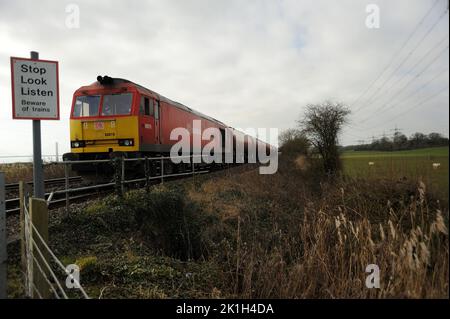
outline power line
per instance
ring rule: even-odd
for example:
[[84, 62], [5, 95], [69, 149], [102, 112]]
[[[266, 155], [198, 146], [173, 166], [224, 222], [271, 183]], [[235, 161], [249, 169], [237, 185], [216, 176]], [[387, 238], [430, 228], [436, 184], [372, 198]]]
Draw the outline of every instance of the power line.
[[[399, 83], [417, 67], [427, 57], [441, 45], [444, 41], [448, 39], [448, 35], [447, 34], [441, 39], [429, 50], [407, 71], [409, 72], [406, 72], [389, 88], [386, 90], [388, 91], [394, 87], [397, 83]], [[384, 94], [380, 94], [371, 101], [363, 106], [354, 111], [353, 114], [357, 113], [359, 111], [364, 107], [368, 107], [370, 105], [380, 97], [385, 96], [386, 91]], [[393, 72], [395, 73], [402, 65], [401, 65]]]
[[[391, 97], [390, 101], [388, 101], [380, 107], [377, 110], [376, 108], [374, 113], [378, 113], [384, 110], [388, 106], [390, 102], [396, 98], [412, 83], [418, 78], [427, 70], [428, 70], [430, 66], [434, 64], [440, 56], [446, 52], [449, 48], [448, 44], [444, 50], [440, 51], [438, 55], [437, 55], [427, 64], [425, 68], [424, 68], [409, 81], [395, 94]], [[369, 116], [358, 123], [361, 124], [365, 122], [371, 118], [371, 116]], [[396, 103], [395, 106], [400, 104], [401, 103]], [[442, 71], [438, 73], [439, 76], [442, 72]]]
[[[448, 72], [449, 68], [445, 68], [436, 74], [435, 76], [425, 83], [420, 87], [412, 94], [406, 96], [401, 100], [391, 106], [391, 110], [392, 109], [403, 103], [412, 97], [413, 97], [419, 93], [425, 88], [445, 73]], [[366, 130], [366, 128], [359, 128], [360, 125], [366, 122], [372, 118], [372, 114], [368, 116], [354, 125], [348, 124], [346, 124], [346, 126], [352, 129], [359, 130]], [[382, 108], [379, 109], [373, 114], [377, 114], [384, 110], [385, 106], [389, 105], [387, 104], [388, 103], [384, 104]]]
[[[391, 109], [403, 103], [418, 93], [426, 87], [436, 79], [440, 77], [443, 74], [447, 72], [448, 72], [449, 69], [447, 68], [445, 69], [444, 69], [435, 76], [412, 94], [413, 95], [408, 95], [403, 99], [397, 103], [393, 105]], [[368, 120], [367, 118], [362, 121], [359, 123], [363, 123], [367, 121]]]
[[347, 131], [342, 135], [348, 135], [352, 137], [357, 141], [357, 139], [366, 140], [372, 138], [372, 139], [375, 138], [382, 137], [383, 135], [384, 134], [373, 135], [373, 133], [370, 137], [370, 138], [366, 136], [365, 137], [358, 135], [356, 135]]
[[[438, 96], [444, 92], [448, 90], [448, 87], [444, 87], [444, 88], [433, 94], [428, 97], [422, 101], [414, 105], [403, 112], [402, 112], [387, 120], [383, 121], [383, 124], [392, 122], [393, 121], [397, 119], [403, 115], [415, 109], [429, 101], [436, 98]], [[366, 128], [366, 130], [374, 129], [378, 126], [372, 126], [374, 127]]]
[[412, 55], [422, 43], [434, 29], [446, 14], [447, 12], [448, 11], [444, 11], [432, 25], [418, 42], [416, 45], [401, 62], [397, 67], [391, 74], [382, 84], [381, 86], [377, 88], [374, 92], [366, 101], [370, 103], [366, 104], [363, 104], [358, 108], [354, 111], [355, 113], [359, 111], [363, 108], [369, 106], [372, 101], [370, 101], [377, 93], [381, 91], [381, 90], [393, 77], [396, 73], [405, 63]]
[[390, 61], [385, 67], [380, 74], [376, 77], [374, 81], [369, 84], [369, 85], [358, 98], [351, 103], [350, 107], [354, 106], [372, 87], [384, 74], [391, 66], [395, 60], [397, 56], [406, 46], [413, 37], [417, 31], [421, 26], [428, 16], [432, 11], [437, 4], [438, 4], [439, 0], [436, 0], [429, 10], [427, 12], [416, 26], [414, 29], [410, 34], [405, 41], [395, 53]]

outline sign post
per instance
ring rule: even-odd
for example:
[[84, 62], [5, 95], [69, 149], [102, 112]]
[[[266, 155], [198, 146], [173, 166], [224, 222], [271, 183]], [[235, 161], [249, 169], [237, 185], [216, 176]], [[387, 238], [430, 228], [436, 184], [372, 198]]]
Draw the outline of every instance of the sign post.
[[0, 172], [0, 299], [7, 299], [7, 249], [6, 226], [6, 220], [5, 197], [5, 182], [4, 173]]
[[41, 120], [59, 120], [59, 93], [58, 62], [54, 61], [39, 60], [39, 53], [32, 51], [30, 54], [30, 59], [11, 57], [12, 92], [13, 110], [13, 119], [29, 119], [33, 120], [32, 124], [33, 130], [33, 169], [34, 197], [44, 199], [45, 195], [43, 171], [41, 136]]
[[[38, 198], [45, 199], [45, 190], [43, 172], [42, 154], [41, 137], [41, 124], [40, 120], [35, 119], [32, 123], [33, 129], [33, 188], [34, 197]], [[30, 58], [33, 60], [39, 60], [39, 53], [34, 51], [30, 52]]]

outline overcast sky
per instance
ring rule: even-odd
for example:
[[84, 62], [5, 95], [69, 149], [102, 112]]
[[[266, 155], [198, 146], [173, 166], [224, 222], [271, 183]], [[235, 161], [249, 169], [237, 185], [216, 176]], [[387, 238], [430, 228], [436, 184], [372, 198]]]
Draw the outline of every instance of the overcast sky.
[[[352, 0], [344, 1], [322, 0], [244, 0], [72, 1], [0, 1], [0, 156], [32, 154], [31, 122], [27, 120], [12, 120], [11, 101], [10, 56], [28, 57], [31, 50], [39, 51], [41, 59], [57, 60], [60, 64], [60, 87], [61, 121], [43, 121], [43, 154], [55, 154], [55, 141], [60, 144], [60, 153], [69, 151], [69, 110], [73, 92], [81, 86], [92, 83], [99, 74], [129, 79], [235, 127], [246, 128], [277, 128], [281, 130], [296, 126], [306, 104], [321, 102], [328, 99], [345, 103], [355, 112], [340, 139], [341, 144], [352, 144], [359, 140], [390, 133], [396, 126], [408, 135], [416, 131], [427, 133], [436, 131], [448, 136], [449, 126], [448, 58], [448, 25], [447, 0], [398, 0], [378, 1]], [[365, 91], [389, 63], [435, 1], [437, 5], [377, 83]], [[367, 4], [377, 4], [380, 9], [380, 27], [371, 29], [366, 26]], [[80, 10], [79, 28], [67, 28], [66, 5], [74, 3]]]

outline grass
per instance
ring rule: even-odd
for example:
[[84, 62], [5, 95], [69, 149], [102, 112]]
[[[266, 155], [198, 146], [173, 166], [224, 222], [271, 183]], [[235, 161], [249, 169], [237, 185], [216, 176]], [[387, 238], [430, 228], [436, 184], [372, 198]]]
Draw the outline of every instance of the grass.
[[[318, 175], [312, 164], [306, 170], [290, 158], [281, 158], [278, 173], [273, 175], [259, 175], [257, 170], [224, 172], [154, 187], [148, 195], [143, 191], [131, 191], [122, 199], [113, 196], [77, 206], [68, 217], [52, 217], [50, 228], [51, 247], [66, 263], [79, 262], [84, 268], [81, 274], [82, 284], [92, 298], [448, 298], [448, 208], [439, 196], [428, 189], [424, 183], [410, 179], [400, 182], [388, 179], [375, 179], [344, 176], [329, 180]], [[366, 266], [370, 264], [378, 264], [381, 275], [381, 289], [366, 289]], [[18, 296], [17, 267], [10, 271], [10, 296]]]
[[[353, 177], [372, 178], [387, 178], [393, 180], [402, 180], [407, 179], [415, 181], [419, 179], [425, 182], [429, 188], [436, 192], [440, 192], [443, 198], [447, 199], [449, 194], [449, 147], [439, 147], [437, 148], [431, 148], [407, 151], [385, 152], [360, 151], [345, 152], [342, 156], [342, 160], [345, 173]], [[433, 163], [441, 163], [438, 169], [433, 168]], [[369, 166], [369, 162], [373, 162], [374, 165]]]
[[369, 158], [384, 157], [430, 157], [431, 160], [434, 157], [448, 157], [449, 153], [449, 147], [435, 147], [433, 148], [427, 148], [412, 150], [396, 151], [392, 152], [382, 151], [347, 151], [342, 154], [342, 159], [352, 158], [371, 157]]
[[[20, 181], [28, 182], [33, 180], [33, 168], [32, 163], [13, 163], [9, 164], [0, 164], [0, 171], [5, 173], [5, 183], [16, 183]], [[44, 168], [44, 175], [45, 179], [50, 179], [55, 178], [64, 177], [64, 165], [45, 165]]]

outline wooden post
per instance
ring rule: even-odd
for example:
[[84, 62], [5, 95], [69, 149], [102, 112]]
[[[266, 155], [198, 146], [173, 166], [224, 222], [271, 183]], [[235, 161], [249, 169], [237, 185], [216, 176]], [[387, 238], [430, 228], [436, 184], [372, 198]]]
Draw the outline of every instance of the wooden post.
[[56, 153], [55, 158], [56, 156], [56, 162], [59, 162], [59, 146], [57, 141], [55, 144], [55, 149]]
[[25, 234], [25, 214], [24, 210], [25, 200], [25, 184], [23, 181], [19, 181], [19, 192], [20, 214], [20, 238], [21, 260], [21, 268], [26, 277], [27, 271], [27, 260], [26, 255]]
[[165, 160], [161, 159], [161, 183], [164, 183], [164, 161]]
[[122, 197], [124, 194], [125, 188], [124, 190], [125, 184], [125, 161], [124, 157], [121, 157], [121, 193]]
[[69, 164], [64, 163], [65, 179], [65, 192], [66, 190], [65, 197], [65, 202], [66, 214], [68, 217], [69, 213], [69, 201], [70, 199], [68, 190], [69, 188]]
[[[33, 260], [33, 282], [43, 299], [48, 299], [50, 296], [50, 288], [44, 276], [49, 277], [48, 269], [45, 265], [45, 261], [50, 264], [48, 252], [37, 235], [34, 229], [32, 229], [32, 238], [36, 245], [32, 244], [31, 252], [43, 270], [44, 274], [41, 273], [38, 266], [36, 265], [36, 261]], [[48, 243], [48, 210], [46, 201], [42, 199], [30, 198], [30, 214], [31, 222], [44, 240], [47, 245]], [[35, 250], [39, 249], [46, 260], [43, 261], [39, 253]], [[34, 298], [40, 298], [33, 289], [32, 296]]]
[[144, 168], [146, 181], [145, 183], [146, 191], [147, 195], [150, 191], [150, 165], [147, 155], [145, 158]]
[[31, 189], [28, 183], [24, 183], [24, 182], [20, 180], [19, 185], [20, 220], [20, 236], [21, 258], [21, 262], [22, 272], [24, 275], [24, 282], [25, 292], [26, 296], [31, 297], [32, 295], [32, 289], [31, 285], [32, 277], [31, 271], [32, 269], [31, 258], [30, 260], [31, 249], [27, 245], [27, 241], [29, 242], [31, 240], [31, 236], [26, 231], [26, 226], [25, 222], [26, 220], [25, 207], [27, 202], [29, 202], [29, 194], [31, 193]]
[[7, 255], [6, 226], [6, 219], [5, 196], [5, 176], [3, 172], [0, 172], [0, 299], [7, 299]]
[[120, 160], [118, 157], [114, 157], [111, 161], [112, 161], [112, 166], [114, 170], [114, 174], [115, 190], [117, 196], [120, 197], [123, 195], [122, 190], [122, 182], [121, 177], [122, 179], [121, 166]]

